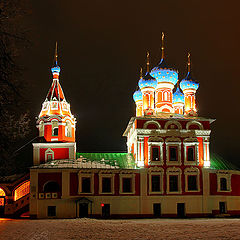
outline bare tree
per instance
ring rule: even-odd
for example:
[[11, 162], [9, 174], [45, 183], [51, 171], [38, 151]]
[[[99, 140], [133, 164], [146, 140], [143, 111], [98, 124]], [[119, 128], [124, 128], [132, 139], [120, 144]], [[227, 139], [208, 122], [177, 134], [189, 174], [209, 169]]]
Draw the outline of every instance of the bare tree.
[[29, 118], [25, 108], [23, 108], [25, 99], [24, 98], [25, 94], [23, 94], [24, 88], [24, 82], [21, 78], [21, 74], [22, 68], [15, 62], [20, 53], [22, 48], [29, 44], [26, 38], [26, 32], [24, 29], [24, 18], [29, 12], [29, 5], [27, 0], [1, 0], [0, 3], [0, 174], [8, 174], [13, 172], [16, 168], [16, 164], [14, 160], [15, 143], [26, 136], [29, 132]]

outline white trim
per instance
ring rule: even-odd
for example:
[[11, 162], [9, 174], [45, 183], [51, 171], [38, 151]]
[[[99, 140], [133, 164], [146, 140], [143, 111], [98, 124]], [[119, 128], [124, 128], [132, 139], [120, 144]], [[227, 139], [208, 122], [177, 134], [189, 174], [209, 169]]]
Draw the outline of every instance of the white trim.
[[[148, 163], [151, 165], [163, 165], [163, 146], [164, 140], [162, 138], [158, 137], [150, 137], [148, 140]], [[159, 146], [160, 150], [160, 157], [159, 161], [154, 161], [150, 160], [152, 159], [152, 146]]]
[[[79, 171], [78, 174], [79, 183], [78, 190], [78, 194], [87, 194], [85, 195], [89, 194], [93, 194], [94, 192], [94, 173], [88, 173]], [[90, 178], [90, 191], [91, 192], [87, 193], [82, 192], [82, 178]]]
[[[149, 175], [148, 173], [149, 177], [149, 194], [163, 194], [164, 192], [163, 185], [164, 187], [163, 182], [163, 178], [164, 172], [163, 168], [155, 167], [151, 168], [149, 168]], [[160, 177], [160, 191], [154, 191], [153, 193], [152, 188], [152, 176], [156, 176], [154, 175], [159, 175]]]
[[[173, 107], [170, 107], [170, 106], [166, 104], [162, 106], [161, 107], [156, 109], [158, 113], [159, 112], [162, 112], [163, 109], [167, 109], [171, 112], [169, 113], [173, 113], [174, 111]], [[166, 102], [170, 104], [172, 103], [168, 102]]]
[[[115, 174], [113, 173], [104, 173], [100, 172], [99, 175], [99, 194], [107, 195], [108, 194], [114, 194], [114, 178]], [[111, 192], [102, 192], [102, 179], [104, 178], [110, 178], [111, 180]]]
[[[51, 110], [58, 110], [58, 104], [60, 102], [56, 101], [51, 101], [51, 102], [50, 106]], [[56, 103], [57, 107], [53, 107], [54, 103], [55, 105]]]
[[[199, 163], [199, 157], [198, 159], [199, 155], [199, 150], [198, 145], [199, 147], [199, 143], [197, 139], [198, 138], [185, 138], [183, 142], [184, 150], [184, 164], [187, 165], [198, 165]], [[187, 161], [187, 147], [190, 147], [188, 146], [193, 146], [194, 148], [195, 157], [194, 161]]]
[[[135, 174], [133, 173], [120, 173], [119, 175], [120, 179], [119, 184], [120, 184], [119, 189], [119, 193], [122, 194], [127, 194], [125, 195], [131, 194], [135, 194]], [[123, 178], [131, 178], [131, 188], [132, 188], [131, 190], [133, 191], [129, 192], [123, 192]]]
[[[164, 126], [165, 131], [166, 130], [169, 128], [167, 127], [173, 124], [177, 126], [178, 128], [178, 130], [182, 130], [182, 126], [181, 125], [178, 121], [174, 120], [170, 120], [166, 122]], [[173, 129], [171, 130], [175, 130], [177, 129]]]
[[[173, 165], [178, 165], [178, 166], [182, 165], [181, 158], [181, 140], [180, 138], [168, 137], [170, 138], [166, 138], [166, 164], [170, 166]], [[171, 147], [176, 147], [177, 149], [177, 161], [170, 161], [169, 155], [170, 153], [169, 148]]]
[[[45, 162], [47, 162], [49, 160], [54, 160], [54, 151], [50, 148], [48, 148], [45, 152]], [[51, 155], [53, 157], [50, 159], [48, 159], [48, 155]]]
[[[171, 168], [167, 168], [166, 174], [167, 178], [167, 194], [180, 194], [182, 193], [182, 189], [181, 176], [182, 172], [180, 168], [170, 167]], [[173, 176], [174, 175], [178, 176], [178, 191], [174, 192], [170, 192], [170, 188], [169, 190], [170, 187], [169, 182], [170, 184], [169, 177], [169, 176]]]
[[143, 129], [147, 129], [147, 127], [149, 124], [153, 124], [157, 126], [159, 130], [160, 128], [161, 130], [161, 126], [159, 122], [152, 120], [145, 122], [143, 126]]
[[174, 84], [173, 83], [165, 82], [161, 82], [157, 84], [156, 90], [161, 91], [165, 90], [165, 88], [168, 88], [172, 90], [174, 88]]
[[[195, 125], [199, 126], [199, 130], [204, 130], [203, 125], [199, 122], [195, 120], [191, 121], [186, 124], [186, 129], [189, 130], [189, 128], [191, 125]], [[195, 129], [193, 130], [198, 130], [196, 129]]]
[[[185, 178], [185, 192], [199, 192], [200, 190], [200, 182], [199, 178], [200, 174], [199, 169], [195, 167], [187, 167], [189, 168], [185, 168], [184, 172]], [[197, 176], [197, 190], [188, 190], [188, 176]]]
[[[231, 178], [232, 174], [227, 171], [221, 171], [221, 170], [217, 172], [217, 192], [230, 192], [232, 191], [231, 182]], [[225, 178], [226, 180], [227, 186], [227, 190], [221, 190], [221, 186], [220, 181], [221, 178]]]

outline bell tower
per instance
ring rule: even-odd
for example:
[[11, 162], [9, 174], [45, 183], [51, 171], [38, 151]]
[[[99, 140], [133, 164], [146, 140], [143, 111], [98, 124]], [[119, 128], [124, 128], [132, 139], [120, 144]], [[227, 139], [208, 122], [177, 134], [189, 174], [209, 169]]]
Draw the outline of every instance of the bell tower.
[[39, 131], [39, 135], [45, 143], [33, 143], [34, 153], [34, 165], [40, 164], [50, 160], [61, 159], [75, 159], [75, 150], [76, 146], [75, 141], [75, 134], [76, 120], [72, 114], [70, 108], [70, 104], [66, 100], [64, 93], [59, 81], [60, 68], [58, 65], [57, 42], [56, 45], [54, 61], [54, 65], [51, 70], [53, 77], [51, 86], [47, 94], [45, 101], [43, 102], [41, 111], [37, 119], [37, 127]]

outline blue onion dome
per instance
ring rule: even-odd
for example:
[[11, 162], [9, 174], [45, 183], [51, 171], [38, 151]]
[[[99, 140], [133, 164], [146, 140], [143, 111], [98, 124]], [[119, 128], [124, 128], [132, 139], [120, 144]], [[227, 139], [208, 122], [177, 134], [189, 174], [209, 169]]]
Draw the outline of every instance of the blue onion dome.
[[192, 77], [191, 72], [188, 72], [187, 76], [181, 81], [180, 86], [183, 91], [187, 89], [192, 89], [197, 90], [199, 88], [199, 84], [197, 80], [196, 80]]
[[139, 88], [142, 89], [149, 87], [154, 88], [154, 90], [157, 86], [157, 80], [151, 76], [149, 72], [147, 72], [145, 76], [141, 78], [140, 79], [138, 83]]
[[51, 68], [52, 73], [57, 73], [55, 72], [59, 73], [60, 72], [60, 68], [57, 64], [57, 62], [54, 67]]
[[141, 90], [138, 90], [134, 92], [133, 97], [133, 98], [135, 102], [142, 100], [143, 98]]
[[164, 58], [162, 58], [159, 64], [151, 70], [151, 76], [155, 78], [156, 79], [158, 83], [164, 82], [171, 83], [175, 85], [177, 83], [178, 79], [178, 74], [177, 70], [174, 69], [167, 66], [167, 65]]
[[176, 89], [176, 90], [173, 94], [173, 103], [184, 103], [185, 102], [184, 95], [180, 89], [178, 85]]

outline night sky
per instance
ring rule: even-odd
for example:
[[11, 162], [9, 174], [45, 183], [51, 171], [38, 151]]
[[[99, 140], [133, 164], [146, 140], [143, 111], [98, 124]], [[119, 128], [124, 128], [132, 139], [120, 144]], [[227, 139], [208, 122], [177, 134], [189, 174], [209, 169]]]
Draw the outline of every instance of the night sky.
[[71, 103], [71, 109], [77, 120], [77, 130], [76, 139], [78, 152], [119, 152], [126, 151], [126, 140], [122, 135], [130, 119], [135, 113], [135, 106], [132, 95], [136, 88], [139, 77], [140, 66], [145, 68], [145, 62], [146, 50], [150, 51], [151, 68], [158, 64], [160, 57], [161, 32], [165, 31], [165, 48], [167, 63], [179, 70], [179, 76], [182, 80], [186, 73], [187, 51], [191, 52], [193, 74], [200, 83], [200, 87], [197, 93], [197, 106], [200, 116], [217, 119], [212, 125], [211, 144], [211, 151], [240, 166], [238, 154], [240, 129], [238, 125], [240, 114], [239, 105], [239, 78], [240, 52], [239, 1], [170, 0], [146, 1], [133, 0], [129, 1], [77, 1], [51, 0], [47, 1], [32, 1], [32, 14], [27, 20], [31, 35], [32, 47], [23, 52], [21, 63], [26, 69], [22, 77], [31, 83], [26, 92], [27, 97], [30, 101], [29, 107], [33, 123], [41, 110], [41, 105], [45, 98], [53, 78], [50, 69], [53, 63], [55, 40], [59, 43], [59, 64], [61, 68], [60, 79], [67, 101]]

